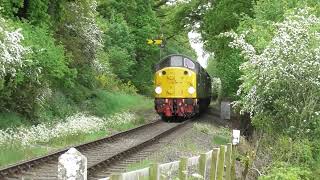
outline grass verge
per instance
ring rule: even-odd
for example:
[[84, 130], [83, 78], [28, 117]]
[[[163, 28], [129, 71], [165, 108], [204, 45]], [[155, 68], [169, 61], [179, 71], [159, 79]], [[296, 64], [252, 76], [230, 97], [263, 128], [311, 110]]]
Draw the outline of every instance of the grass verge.
[[[88, 101], [87, 101], [85, 106], [89, 113], [101, 117], [107, 121], [109, 121], [113, 114], [125, 111], [136, 114], [134, 120], [127, 121], [123, 121], [120, 123], [110, 123], [105, 128], [92, 132], [88, 133], [66, 134], [61, 137], [51, 139], [47, 142], [39, 142], [26, 147], [18, 144], [12, 143], [4, 145], [0, 145], [0, 167], [15, 163], [19, 161], [45, 155], [54, 150], [61, 149], [65, 147], [88, 142], [105, 137], [113, 133], [126, 130], [145, 123], [147, 119], [142, 115], [137, 115], [136, 111], [151, 111], [153, 103], [151, 99], [138, 95], [129, 95], [121, 93], [114, 93], [103, 91], [97, 91], [94, 97]], [[9, 127], [13, 128], [17, 126], [30, 126], [30, 124], [24, 122], [23, 118], [13, 114], [5, 115], [7, 114], [0, 114], [0, 121], [2, 117], [7, 121], [1, 121], [4, 125], [0, 127]], [[11, 124], [6, 122], [14, 119]], [[64, 121], [63, 119], [59, 121]]]
[[0, 167], [2, 167], [9, 164], [12, 164], [25, 159], [30, 159], [35, 157], [40, 156], [47, 154], [49, 150], [47, 148], [40, 146], [27, 147], [23, 147], [20, 145], [9, 145], [11, 146], [1, 147], [0, 148]]

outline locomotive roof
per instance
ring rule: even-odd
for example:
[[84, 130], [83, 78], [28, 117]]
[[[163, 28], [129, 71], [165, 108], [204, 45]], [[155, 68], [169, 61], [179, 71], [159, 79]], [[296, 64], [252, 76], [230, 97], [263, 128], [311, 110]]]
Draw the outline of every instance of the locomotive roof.
[[193, 59], [185, 55], [181, 54], [173, 54], [166, 56], [160, 60], [157, 64], [158, 64], [166, 60], [170, 57], [175, 56], [179, 56], [187, 58], [193, 62], [199, 65], [200, 65], [198, 61], [196, 61]]
[[166, 56], [156, 64], [155, 68], [157, 69], [157, 66], [161, 64], [163, 62], [169, 59], [172, 59], [169, 57], [176, 56], [180, 56], [186, 58], [187, 58], [196, 64], [196, 67], [199, 67], [195, 69], [198, 69], [203, 72], [209, 77], [210, 77], [210, 76], [206, 70], [206, 69], [203, 68], [198, 61], [196, 61], [189, 57], [185, 55], [179, 54], [172, 54], [167, 56]]

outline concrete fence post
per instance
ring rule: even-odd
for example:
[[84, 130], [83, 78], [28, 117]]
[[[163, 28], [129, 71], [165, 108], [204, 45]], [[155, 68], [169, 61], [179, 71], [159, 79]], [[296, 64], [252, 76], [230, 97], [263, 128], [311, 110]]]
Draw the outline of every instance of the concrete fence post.
[[212, 152], [211, 166], [210, 171], [210, 180], [216, 180], [217, 174], [217, 169], [218, 161], [219, 153], [220, 149], [218, 148], [214, 148]]
[[87, 180], [87, 158], [74, 148], [71, 148], [65, 153], [60, 156], [58, 160], [58, 179], [61, 180], [75, 180], [73, 179], [80, 180]]
[[226, 120], [230, 120], [231, 116], [231, 107], [230, 102], [222, 101], [221, 103], [221, 107], [220, 111], [221, 110], [220, 114], [220, 118], [223, 120], [228, 119]]

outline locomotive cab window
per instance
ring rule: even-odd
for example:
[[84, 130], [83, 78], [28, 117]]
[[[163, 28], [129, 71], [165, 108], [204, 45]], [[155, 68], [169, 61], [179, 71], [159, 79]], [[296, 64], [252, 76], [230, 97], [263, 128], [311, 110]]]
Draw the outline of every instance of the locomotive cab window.
[[172, 55], [162, 60], [162, 61], [155, 65], [155, 70], [157, 71], [164, 68], [169, 67], [185, 67], [194, 71], [196, 71], [199, 65], [195, 62], [188, 58], [184, 56], [176, 55]]
[[158, 64], [155, 66], [155, 70], [157, 71], [166, 67], [170, 66], [170, 58], [168, 58], [162, 61]]
[[187, 58], [184, 58], [184, 66], [190, 69], [195, 69], [195, 65], [194, 62]]
[[171, 59], [171, 66], [174, 67], [182, 67], [183, 65], [183, 60], [181, 56], [172, 56]]

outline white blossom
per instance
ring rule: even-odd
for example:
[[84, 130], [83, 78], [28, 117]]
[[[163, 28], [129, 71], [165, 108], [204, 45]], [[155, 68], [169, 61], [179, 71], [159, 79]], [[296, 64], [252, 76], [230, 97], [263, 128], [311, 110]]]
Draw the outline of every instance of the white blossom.
[[235, 103], [241, 106], [243, 111], [249, 112], [253, 115], [263, 114], [267, 112], [283, 117], [278, 123], [286, 122], [287, 127], [302, 127], [302, 120], [309, 119], [304, 123], [309, 123], [309, 120], [316, 111], [319, 111], [319, 105], [311, 106], [311, 102], [319, 102], [320, 76], [319, 77], [320, 61], [320, 34], [319, 36], [320, 19], [314, 15], [310, 13], [308, 8], [297, 9], [292, 13], [287, 15], [283, 22], [274, 24], [276, 31], [271, 41], [259, 55], [253, 46], [245, 41], [245, 37], [248, 32], [239, 35], [234, 32], [223, 33], [221, 36], [231, 37], [233, 40], [229, 45], [233, 48], [239, 48], [247, 61], [240, 66], [240, 70], [244, 73], [241, 77], [242, 83], [237, 93], [242, 98]]
[[90, 8], [90, 13], [86, 10], [84, 10], [80, 3], [76, 1], [68, 3], [68, 7], [69, 11], [76, 15], [74, 20], [70, 22], [65, 24], [66, 29], [69, 29], [71, 33], [72, 32], [76, 33], [82, 39], [86, 42], [86, 44], [83, 50], [84, 51], [89, 55], [91, 59], [93, 59], [91, 63], [95, 67], [97, 71], [101, 72], [106, 71], [108, 67], [105, 65], [100, 63], [96, 56], [97, 52], [103, 48], [103, 40], [102, 38], [103, 32], [97, 24], [95, 18], [95, 17], [97, 13], [96, 9], [97, 7], [97, 2], [94, 0], [95, 1], [91, 1]]
[[48, 85], [45, 86], [39, 90], [39, 93], [38, 93], [35, 101], [38, 105], [43, 106], [48, 99], [52, 96], [52, 91]]
[[7, 25], [6, 21], [2, 18], [0, 16], [0, 78], [1, 78], [9, 74], [12, 76], [15, 76], [18, 70], [23, 66], [24, 62], [24, 55], [25, 55], [30, 52], [30, 49], [22, 45], [21, 42], [24, 38], [22, 34], [21, 33], [21, 29], [11, 30], [10, 29]]
[[94, 116], [87, 115], [83, 113], [79, 113], [72, 116], [68, 117], [65, 121], [54, 124], [42, 124], [36, 125], [29, 127], [19, 127], [15, 129], [11, 128], [4, 130], [0, 130], [0, 146], [4, 146], [12, 144], [20, 144], [25, 147], [27, 146], [31, 146], [38, 143], [44, 143], [48, 142], [53, 139], [63, 137], [70, 135], [76, 135], [84, 133], [88, 134], [96, 132], [100, 130], [120, 126], [131, 122], [135, 120], [135, 115], [128, 112], [124, 112], [115, 114], [106, 119], [99, 118]]

